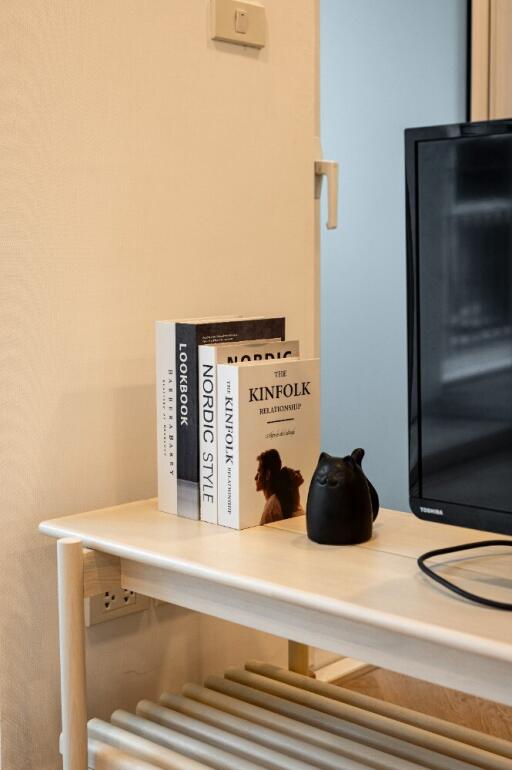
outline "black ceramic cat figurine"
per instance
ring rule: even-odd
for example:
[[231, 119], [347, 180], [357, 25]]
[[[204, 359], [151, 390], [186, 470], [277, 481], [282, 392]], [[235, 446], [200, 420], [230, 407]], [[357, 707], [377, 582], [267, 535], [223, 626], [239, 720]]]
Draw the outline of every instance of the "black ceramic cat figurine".
[[360, 448], [353, 450], [351, 455], [341, 458], [334, 457], [324, 452], [320, 456], [317, 467], [311, 481], [308, 495], [306, 517], [308, 537], [314, 542], [333, 545], [345, 545], [365, 542], [371, 538], [373, 522], [377, 516], [379, 508], [379, 500], [376, 490], [367, 478], [361, 466], [365, 451]]

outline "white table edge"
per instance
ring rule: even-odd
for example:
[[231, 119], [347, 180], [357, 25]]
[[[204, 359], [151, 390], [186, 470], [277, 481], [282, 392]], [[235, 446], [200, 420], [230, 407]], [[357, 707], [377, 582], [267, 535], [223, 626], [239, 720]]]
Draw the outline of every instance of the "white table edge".
[[359, 607], [351, 603], [280, 585], [260, 579], [227, 573], [190, 561], [169, 557], [164, 558], [143, 549], [136, 549], [99, 537], [92, 538], [83, 535], [72, 528], [59, 524], [59, 518], [40, 522], [39, 532], [53, 538], [72, 537], [80, 538], [84, 546], [110, 554], [126, 560], [211, 582], [258, 596], [285, 602], [309, 610], [317, 610], [329, 615], [360, 623], [411, 638], [436, 644], [512, 665], [512, 645], [426, 623], [418, 620], [396, 616], [383, 610]]

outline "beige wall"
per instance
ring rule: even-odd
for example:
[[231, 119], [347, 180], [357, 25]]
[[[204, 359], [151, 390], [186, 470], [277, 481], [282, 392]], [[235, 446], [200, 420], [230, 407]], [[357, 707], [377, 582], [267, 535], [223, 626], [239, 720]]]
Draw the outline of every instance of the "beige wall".
[[472, 0], [471, 77], [471, 120], [482, 120], [508, 118], [512, 117], [512, 2], [508, 0]]
[[[2, 0], [0, 7], [0, 127], [1, 187], [0, 332], [2, 336], [1, 438], [2, 614], [2, 749], [4, 770], [49, 770], [58, 766], [56, 749], [59, 721], [54, 545], [36, 533], [41, 519], [155, 495], [153, 323], [156, 318], [219, 313], [287, 313], [290, 335], [300, 337], [311, 352], [315, 313], [316, 269], [314, 255], [313, 158], [317, 111], [316, 62], [317, 3], [313, 0], [266, 0], [269, 45], [260, 53], [210, 42], [207, 33], [207, 0]], [[282, 656], [283, 643], [195, 616], [178, 608], [163, 608], [94, 628], [87, 632], [91, 714], [106, 715], [114, 705], [131, 707], [138, 697], [200, 677], [206, 664], [213, 669], [251, 654]]]

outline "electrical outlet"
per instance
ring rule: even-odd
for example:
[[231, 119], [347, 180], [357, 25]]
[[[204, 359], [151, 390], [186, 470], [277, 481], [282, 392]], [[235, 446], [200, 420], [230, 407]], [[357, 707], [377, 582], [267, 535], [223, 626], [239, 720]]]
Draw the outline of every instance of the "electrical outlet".
[[106, 613], [114, 612], [124, 606], [136, 605], [136, 596], [134, 591], [119, 588], [112, 591], [106, 591], [103, 595], [103, 606]]
[[150, 603], [149, 598], [119, 586], [103, 593], [84, 599], [85, 622], [87, 627], [115, 619], [119, 617], [149, 609]]

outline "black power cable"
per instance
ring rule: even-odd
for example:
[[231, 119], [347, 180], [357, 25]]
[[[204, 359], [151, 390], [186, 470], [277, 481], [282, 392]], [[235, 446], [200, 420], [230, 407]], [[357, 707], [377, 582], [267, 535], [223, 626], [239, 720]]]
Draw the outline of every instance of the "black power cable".
[[429, 551], [419, 557], [417, 561], [419, 567], [428, 577], [442, 585], [451, 591], [471, 601], [487, 606], [498, 609], [512, 611], [512, 603], [501, 602], [476, 595], [461, 588], [455, 584], [442, 577], [426, 565], [425, 561], [436, 556], [490, 546], [512, 546], [512, 540], [503, 540], [498, 539], [471, 543], [459, 546], [437, 549]]

